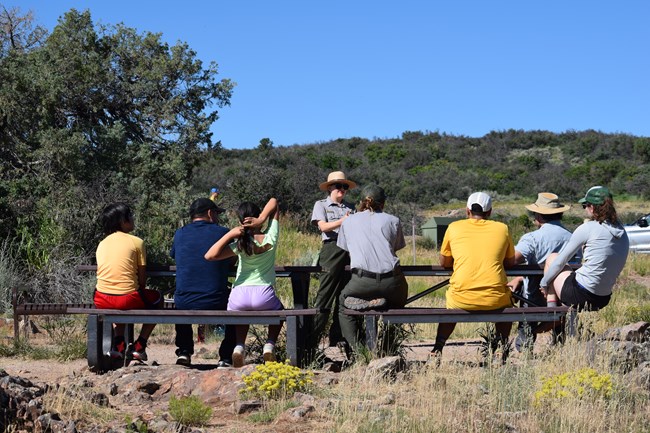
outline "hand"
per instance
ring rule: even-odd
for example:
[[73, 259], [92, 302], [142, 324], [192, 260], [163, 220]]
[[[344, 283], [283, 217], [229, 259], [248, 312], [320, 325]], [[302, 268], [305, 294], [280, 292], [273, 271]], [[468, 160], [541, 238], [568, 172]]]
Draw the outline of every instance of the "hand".
[[510, 288], [511, 292], [517, 292], [520, 288], [521, 287], [523, 282], [523, 278], [520, 277], [514, 278], [506, 284]]
[[545, 287], [540, 286], [540, 290], [544, 296], [545, 297], [547, 297], [548, 293], [548, 289]]
[[233, 238], [237, 238], [241, 237], [244, 233], [244, 228], [243, 226], [239, 226], [231, 229], [229, 233]]
[[262, 226], [265, 220], [261, 219], [258, 217], [246, 217], [243, 222], [241, 226], [246, 227], [258, 228]]

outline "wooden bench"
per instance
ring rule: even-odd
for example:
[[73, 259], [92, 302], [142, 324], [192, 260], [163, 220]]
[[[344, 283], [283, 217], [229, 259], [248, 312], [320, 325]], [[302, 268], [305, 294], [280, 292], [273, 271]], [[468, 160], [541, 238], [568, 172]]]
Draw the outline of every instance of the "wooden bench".
[[[111, 346], [113, 323], [134, 324], [140, 323], [153, 324], [209, 324], [240, 325], [244, 324], [255, 325], [279, 325], [286, 321], [286, 347], [288, 359], [292, 365], [301, 365], [302, 354], [299, 348], [298, 332], [299, 328], [299, 319], [313, 316], [318, 313], [319, 309], [290, 309], [275, 311], [241, 311], [160, 309], [156, 310], [119, 310], [67, 307], [66, 314], [88, 314], [87, 353], [88, 365], [92, 371], [102, 372], [111, 369], [111, 360], [107, 355]], [[126, 332], [127, 345], [132, 336], [132, 332]]]
[[349, 309], [345, 309], [345, 313], [354, 316], [363, 316], [365, 320], [366, 334], [366, 344], [370, 350], [375, 350], [378, 336], [378, 318], [387, 324], [422, 323], [459, 323], [468, 322], [472, 323], [493, 322], [556, 322], [569, 315], [567, 334], [575, 335], [575, 311], [565, 306], [560, 307], [547, 307], [509, 308], [485, 311], [469, 311], [457, 309], [433, 308], [421, 308], [415, 307], [395, 309], [389, 309], [384, 311], [372, 310], [362, 312]]

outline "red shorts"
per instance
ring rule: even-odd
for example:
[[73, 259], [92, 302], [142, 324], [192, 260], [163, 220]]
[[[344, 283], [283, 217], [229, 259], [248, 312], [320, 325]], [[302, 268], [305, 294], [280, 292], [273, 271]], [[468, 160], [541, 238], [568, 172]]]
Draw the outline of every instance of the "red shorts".
[[[140, 294], [140, 292], [136, 291], [123, 295], [118, 295], [106, 294], [95, 290], [94, 303], [97, 309], [116, 309], [120, 310], [141, 309], [146, 309], [151, 307], [145, 303]], [[145, 289], [141, 293], [145, 296], [150, 305], [158, 306], [162, 299], [161, 293], [157, 290]]]

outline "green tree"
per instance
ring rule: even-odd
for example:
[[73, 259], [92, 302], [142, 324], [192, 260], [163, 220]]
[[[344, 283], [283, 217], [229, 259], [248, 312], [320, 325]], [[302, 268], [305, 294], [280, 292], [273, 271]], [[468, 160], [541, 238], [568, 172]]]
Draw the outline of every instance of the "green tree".
[[[204, 65], [186, 43], [169, 46], [158, 33], [141, 33], [122, 25], [99, 27], [94, 25], [90, 13], [71, 10], [64, 15], [48, 37], [42, 39], [40, 27], [33, 26], [31, 14], [19, 17], [16, 11], [3, 9], [0, 20], [21, 24], [9, 35], [2, 33], [2, 54], [0, 58], [0, 170], [0, 211], [0, 234], [20, 240], [20, 252], [28, 268], [43, 268], [56, 257], [89, 257], [95, 249], [98, 237], [95, 221], [101, 208], [111, 201], [124, 200], [135, 206], [138, 217], [136, 228], [147, 244], [152, 262], [166, 259], [173, 231], [188, 206], [191, 170], [205, 150], [213, 147], [210, 125], [218, 119], [218, 109], [228, 105], [235, 84], [227, 79], [217, 80], [218, 70], [216, 63]], [[39, 233], [54, 233], [54, 240]]]

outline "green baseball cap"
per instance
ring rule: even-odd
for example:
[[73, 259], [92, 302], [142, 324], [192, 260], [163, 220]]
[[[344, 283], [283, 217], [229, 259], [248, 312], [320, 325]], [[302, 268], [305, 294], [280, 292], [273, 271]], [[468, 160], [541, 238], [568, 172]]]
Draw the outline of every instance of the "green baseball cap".
[[613, 198], [613, 197], [608, 188], [601, 186], [595, 186], [590, 188], [585, 195], [585, 197], [579, 200], [579, 203], [584, 204], [586, 203], [594, 205], [601, 205], [605, 202], [606, 198]]

